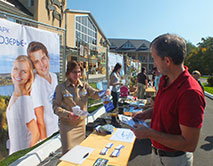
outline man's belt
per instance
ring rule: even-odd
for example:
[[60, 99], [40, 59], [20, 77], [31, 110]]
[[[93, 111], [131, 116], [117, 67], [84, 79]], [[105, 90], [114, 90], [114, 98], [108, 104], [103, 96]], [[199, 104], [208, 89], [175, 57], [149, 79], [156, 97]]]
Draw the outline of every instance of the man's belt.
[[186, 152], [181, 151], [177, 151], [171, 152], [161, 150], [156, 148], [152, 146], [153, 151], [155, 154], [164, 157], [162, 156], [167, 157], [175, 157], [180, 156], [185, 154]]

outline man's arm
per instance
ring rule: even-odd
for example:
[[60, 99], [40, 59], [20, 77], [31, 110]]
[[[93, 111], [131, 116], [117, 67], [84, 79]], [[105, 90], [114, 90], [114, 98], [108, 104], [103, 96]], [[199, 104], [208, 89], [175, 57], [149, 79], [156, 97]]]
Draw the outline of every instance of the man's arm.
[[182, 133], [178, 135], [168, 134], [154, 130], [150, 128], [147, 128], [143, 126], [137, 126], [138, 128], [132, 130], [135, 134], [137, 138], [149, 138], [158, 142], [163, 145], [176, 150], [191, 152], [195, 151], [197, 145], [199, 140], [200, 132], [200, 127], [202, 126], [203, 116], [205, 105], [205, 100], [204, 96], [196, 91], [190, 89], [190, 90], [184, 92], [179, 102], [179, 121], [180, 133]]
[[170, 148], [177, 150], [191, 152], [195, 151], [196, 147], [197, 146], [200, 134], [200, 128], [195, 128], [189, 127], [182, 125], [180, 125], [181, 131], [181, 135], [176, 135], [168, 134], [161, 132], [159, 132], [150, 128], [147, 128], [141, 125], [136, 127], [139, 127], [131, 130], [135, 133], [136, 137], [141, 139], [145, 138], [149, 138], [154, 140]]
[[148, 80], [146, 78], [145, 83], [145, 87], [147, 90], [148, 86]]
[[152, 115], [153, 109], [152, 107], [148, 109], [141, 112], [140, 112], [133, 114], [133, 119], [137, 119], [142, 120], [151, 119]]
[[47, 138], [46, 125], [45, 126], [44, 115], [44, 107], [42, 106], [35, 108], [35, 114], [37, 118], [37, 122], [40, 134], [40, 139], [42, 140], [46, 138]]

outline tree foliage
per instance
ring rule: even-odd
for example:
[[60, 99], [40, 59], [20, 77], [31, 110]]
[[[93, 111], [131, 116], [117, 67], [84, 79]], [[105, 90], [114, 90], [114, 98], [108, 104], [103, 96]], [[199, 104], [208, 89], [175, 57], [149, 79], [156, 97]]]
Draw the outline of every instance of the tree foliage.
[[209, 86], [213, 86], [213, 76], [212, 76], [208, 78], [207, 81]]
[[213, 74], [213, 37], [209, 37], [205, 38], [202, 38], [200, 43], [199, 41], [198, 45], [197, 43], [197, 47], [192, 44], [193, 43], [187, 42], [187, 54], [185, 60], [185, 64], [189, 67], [189, 71], [192, 72], [194, 70], [199, 70], [202, 74], [206, 74], [211, 75]]

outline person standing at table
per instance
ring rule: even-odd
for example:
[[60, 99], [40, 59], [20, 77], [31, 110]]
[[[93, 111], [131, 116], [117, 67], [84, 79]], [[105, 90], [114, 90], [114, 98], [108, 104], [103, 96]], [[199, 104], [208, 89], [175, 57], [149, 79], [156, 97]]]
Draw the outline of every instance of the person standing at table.
[[30, 95], [31, 91], [32, 83], [34, 79], [33, 69], [31, 61], [29, 60], [27, 56], [23, 55], [17, 57], [13, 65], [11, 75], [12, 80], [14, 87], [14, 91], [10, 99], [7, 109], [6, 114], [8, 126], [9, 144], [9, 155], [17, 151], [31, 147], [37, 143], [39, 139], [39, 132], [37, 124], [35, 119], [36, 119], [32, 105], [32, 99]]
[[162, 75], [161, 74], [158, 70], [156, 66], [154, 69], [153, 69], [155, 73], [155, 77], [154, 86], [156, 90], [156, 94], [158, 91], [159, 87], [160, 79]]
[[[152, 85], [150, 86], [154, 86], [155, 84], [155, 66], [152, 70]], [[149, 81], [148, 80], [148, 82], [149, 82]]]
[[112, 90], [111, 93], [113, 101], [114, 109], [116, 108], [118, 104], [118, 100], [120, 95], [120, 89], [123, 84], [121, 81], [120, 70], [121, 72], [122, 66], [120, 63], [117, 63], [114, 68], [110, 76], [110, 85], [112, 86]]
[[192, 72], [192, 75], [195, 80], [198, 81], [199, 85], [200, 85], [204, 93], [204, 88], [202, 84], [199, 79], [200, 79], [201, 74], [200, 73], [198, 70], [196, 70]]
[[[82, 72], [79, 64], [75, 61], [70, 61], [67, 65], [67, 69], [66, 74], [67, 80], [56, 87], [56, 91], [55, 96], [53, 100], [53, 108], [55, 113], [59, 116], [60, 122], [60, 133], [62, 145], [62, 153], [65, 154], [65, 153], [76, 145], [79, 145], [85, 138], [86, 129], [85, 128], [85, 116], [79, 117], [81, 116], [78, 116], [73, 113], [73, 109], [75, 109], [77, 105], [78, 106], [80, 107], [80, 110], [87, 112], [88, 97], [92, 97], [94, 99], [100, 99], [99, 95], [98, 94], [100, 91], [92, 88], [87, 82], [81, 82], [80, 80], [81, 74]], [[110, 90], [108, 89], [105, 93], [105, 95], [110, 95]]]
[[146, 74], [146, 70], [143, 66], [141, 70], [141, 71], [137, 76], [137, 82], [136, 80], [137, 84], [137, 89], [138, 87], [137, 91], [137, 95], [138, 99], [143, 99], [144, 97], [145, 90], [148, 86], [148, 79]]
[[202, 89], [198, 83], [190, 74], [187, 67], [183, 63], [186, 52], [186, 44], [184, 39], [176, 35], [170, 34], [163, 34], [152, 41], [151, 45], [152, 56], [154, 60], [154, 64], [163, 75], [160, 83], [158, 92], [155, 99], [154, 109], [136, 114], [133, 118], [145, 120], [146, 119], [151, 118], [151, 129], [141, 125], [133, 129], [132, 130], [138, 139], [151, 138], [153, 148], [152, 159], [152, 166], [162, 165], [163, 166], [193, 166], [193, 153], [195, 150], [198, 143], [203, 120], [203, 116], [206, 103]]
[[40, 134], [40, 139], [42, 140], [50, 136], [59, 130], [58, 123], [58, 116], [54, 114], [52, 106], [52, 101], [56, 86], [57, 86], [58, 82], [57, 77], [55, 73], [49, 72], [50, 64], [49, 65], [50, 59], [50, 58], [48, 54], [48, 51], [45, 45], [39, 42], [33, 41], [28, 46], [27, 50], [28, 56], [31, 60], [36, 71], [35, 78], [35, 79], [32, 86], [32, 91], [31, 95], [33, 100], [33, 105], [37, 119], [37, 123], [39, 128]]

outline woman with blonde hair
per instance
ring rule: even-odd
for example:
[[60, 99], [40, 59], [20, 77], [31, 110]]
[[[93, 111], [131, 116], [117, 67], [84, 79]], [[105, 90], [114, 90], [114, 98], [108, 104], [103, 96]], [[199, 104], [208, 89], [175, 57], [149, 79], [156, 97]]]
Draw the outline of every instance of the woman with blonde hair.
[[29, 60], [27, 56], [23, 55], [21, 55], [16, 58], [13, 64], [11, 75], [12, 81], [14, 85], [14, 91], [10, 99], [6, 112], [8, 125], [9, 139], [10, 141], [9, 154], [11, 154], [17, 151], [30, 147], [34, 145], [38, 142], [39, 138], [40, 137], [38, 127], [35, 118], [35, 116], [32, 104], [32, 100], [30, 95], [31, 91], [32, 83], [34, 79], [33, 69], [31, 61]]

